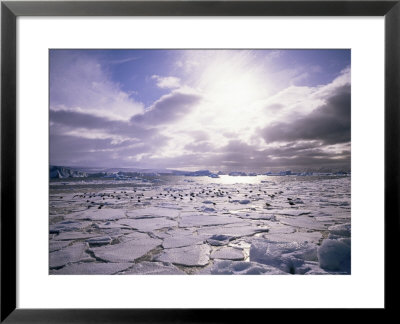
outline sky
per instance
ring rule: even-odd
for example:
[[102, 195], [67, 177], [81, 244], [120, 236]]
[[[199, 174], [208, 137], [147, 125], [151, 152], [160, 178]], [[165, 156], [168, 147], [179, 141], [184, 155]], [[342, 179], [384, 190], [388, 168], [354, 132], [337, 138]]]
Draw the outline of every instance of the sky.
[[230, 171], [249, 171], [258, 172], [289, 169], [295, 170], [336, 169], [350, 170], [351, 134], [351, 103], [350, 50], [106, 50], [55, 50], [49, 50], [50, 70], [50, 108], [50, 165], [85, 167], [160, 169]]

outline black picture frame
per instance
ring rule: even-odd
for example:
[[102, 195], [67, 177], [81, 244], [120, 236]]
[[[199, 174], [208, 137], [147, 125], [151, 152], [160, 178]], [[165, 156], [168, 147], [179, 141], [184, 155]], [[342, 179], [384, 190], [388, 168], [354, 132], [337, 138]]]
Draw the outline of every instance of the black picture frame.
[[162, 323], [235, 322], [243, 315], [249, 320], [264, 317], [266, 311], [275, 312], [277, 310], [259, 309], [216, 309], [210, 310], [196, 309], [16, 309], [17, 292], [16, 281], [16, 241], [17, 179], [16, 168], [17, 162], [16, 115], [16, 48], [17, 40], [16, 19], [20, 16], [384, 16], [385, 24], [385, 206], [385, 308], [378, 312], [396, 311], [396, 289], [399, 285], [399, 275], [396, 271], [395, 260], [398, 253], [395, 249], [400, 227], [399, 163], [400, 149], [399, 141], [400, 113], [400, 0], [388, 1], [320, 1], [275, 1], [265, 1], [99, 1], [2, 1], [1, 6], [1, 268], [1, 322], [10, 323]]

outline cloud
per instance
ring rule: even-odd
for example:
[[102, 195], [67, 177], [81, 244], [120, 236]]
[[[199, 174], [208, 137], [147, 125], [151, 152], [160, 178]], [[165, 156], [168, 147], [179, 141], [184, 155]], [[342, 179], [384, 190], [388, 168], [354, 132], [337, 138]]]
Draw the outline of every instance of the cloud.
[[180, 89], [163, 96], [152, 105], [145, 113], [132, 117], [131, 122], [152, 127], [155, 127], [159, 125], [170, 123], [183, 118], [200, 102], [202, 96], [192, 91], [182, 90]]
[[281, 104], [277, 103], [273, 103], [268, 105], [264, 108], [268, 111], [276, 112], [277, 111], [278, 111], [285, 107]]
[[180, 79], [176, 77], [168, 76], [170, 77], [163, 77], [156, 75], [152, 75], [151, 79], [157, 80], [156, 81], [156, 83], [158, 87], [164, 89], [168, 89], [179, 88], [180, 86]]
[[51, 88], [50, 107], [51, 159], [54, 164], [99, 165], [114, 167], [171, 168], [185, 168], [219, 170], [267, 171], [271, 168], [291, 168], [350, 165], [350, 68], [344, 70], [328, 84], [312, 86], [303, 81], [301, 87], [293, 84], [301, 80], [314, 73], [306, 67], [299, 67], [286, 64], [283, 68], [269, 69], [267, 65], [285, 59], [285, 52], [269, 52], [264, 59], [261, 51], [180, 51], [186, 55], [169, 55], [168, 65], [160, 60], [149, 67], [132, 68], [132, 78], [151, 80], [144, 88], [137, 88], [137, 98], [150, 103], [148, 107], [132, 99], [129, 93], [122, 90], [123, 85], [113, 81], [117, 74], [115, 65], [122, 64], [126, 61], [111, 59], [107, 62], [97, 60], [95, 55], [65, 55], [61, 52], [53, 55], [51, 61]]
[[200, 130], [190, 130], [186, 132], [188, 135], [192, 137], [194, 141], [205, 141], [210, 139], [210, 137], [208, 133], [204, 131]]
[[166, 145], [169, 139], [167, 136], [160, 134], [156, 129], [147, 129], [139, 125], [135, 125], [129, 122], [121, 121], [114, 121], [88, 114], [66, 111], [50, 111], [50, 153], [51, 163], [63, 165], [75, 165], [80, 166], [84, 165], [119, 166], [131, 166], [134, 158], [142, 154], [146, 154], [150, 155]]
[[128, 57], [128, 58], [112, 60], [110, 60], [106, 63], [110, 64], [114, 64], [116, 65], [123, 64], [138, 60], [138, 57]]
[[156, 165], [161, 163], [166, 166], [172, 168], [177, 168], [182, 167], [194, 169], [205, 168], [215, 171], [230, 171], [234, 170], [241, 171], [248, 171], [265, 172], [271, 170], [281, 170], [285, 168], [289, 168], [296, 170], [307, 168], [314, 169], [318, 169], [322, 166], [336, 168], [350, 169], [350, 149], [344, 145], [340, 151], [337, 147], [333, 150], [329, 150], [328, 147], [323, 147], [318, 144], [307, 143], [287, 145], [279, 147], [273, 147], [261, 150], [255, 145], [249, 145], [238, 140], [233, 140], [226, 145], [216, 150], [206, 146], [211, 143], [202, 143], [190, 145], [191, 150], [176, 156], [164, 157], [161, 159], [155, 159], [144, 161], [150, 165]]
[[[116, 134], [110, 134], [105, 130], [101, 131], [97, 130], [71, 128], [58, 125], [57, 128], [51, 129], [50, 136], [50, 163], [56, 165], [118, 167], [131, 167], [137, 157], [142, 156], [151, 156], [162, 147], [168, 144], [169, 138], [156, 132], [149, 133], [142, 137], [136, 139]], [[146, 168], [146, 162], [140, 166]]]
[[203, 142], [193, 142], [185, 145], [185, 150], [187, 150], [193, 153], [196, 152], [202, 153], [203, 152], [212, 152], [215, 148], [212, 144], [212, 143], [205, 141], [201, 141]]
[[[343, 74], [338, 77], [342, 80], [334, 80], [329, 84], [318, 87], [302, 87], [290, 86], [274, 95], [260, 101], [256, 98], [247, 105], [240, 105], [236, 100], [232, 106], [231, 101], [224, 98], [211, 96], [207, 89], [201, 93], [201, 99], [188, 109], [177, 109], [178, 117], [173, 115], [167, 117], [163, 115], [178, 105], [168, 103], [167, 109], [161, 109], [161, 105], [153, 108], [153, 117], [148, 110], [148, 116], [141, 118], [133, 117], [134, 122], [147, 127], [161, 125], [160, 132], [170, 138], [164, 146], [158, 147], [157, 153], [143, 158], [142, 163], [163, 165], [173, 168], [181, 167], [190, 168], [208, 168], [214, 170], [227, 170], [231, 169], [264, 171], [269, 168], [288, 168], [310, 167], [317, 168], [324, 164], [337, 167], [349, 168], [350, 148], [343, 146], [349, 133], [350, 106], [349, 102], [350, 88], [347, 76]], [[340, 120], [342, 115], [345, 130], [335, 129], [335, 133], [328, 129], [327, 134], [322, 133], [327, 129], [327, 124], [332, 127], [332, 117]], [[265, 135], [277, 136], [269, 143], [264, 141]], [[160, 103], [177, 94], [174, 92], [160, 99]], [[295, 133], [290, 129], [295, 125], [302, 129]], [[348, 109], [343, 105], [346, 101], [348, 95]], [[306, 128], [311, 128], [312, 132], [307, 135]], [[292, 136], [284, 139], [285, 132]], [[286, 126], [283, 132], [278, 126]], [[317, 123], [325, 123], [319, 128]], [[337, 142], [341, 135], [344, 139]], [[222, 78], [227, 82], [232, 79]], [[342, 107], [343, 111], [337, 108]]]
[[59, 50], [54, 50], [50, 52], [50, 109], [54, 111], [66, 111], [84, 113], [113, 120], [128, 120], [134, 115], [143, 112], [143, 104], [132, 99], [129, 94], [123, 91], [118, 83], [113, 82], [107, 72], [95, 57], [79, 53], [72, 54], [71, 52]]
[[286, 142], [304, 140], [316, 140], [321, 141], [325, 144], [331, 144], [349, 142], [351, 131], [351, 107], [350, 84], [334, 89], [324, 104], [318, 107], [307, 115], [297, 118], [290, 123], [284, 122], [278, 122], [266, 128], [262, 131], [262, 135], [267, 143], [280, 142]]
[[233, 168], [240, 170], [255, 170], [262, 172], [270, 169], [281, 168], [317, 168], [323, 165], [327, 165], [345, 168], [350, 168], [350, 151], [348, 146], [344, 145], [335, 148], [330, 151], [329, 146], [324, 146], [318, 143], [305, 142], [301, 143], [294, 143], [280, 146], [270, 147], [260, 150], [257, 145], [249, 145], [240, 141], [235, 140], [220, 149], [217, 159], [213, 158], [213, 164], [219, 169], [229, 170]]
[[[140, 125], [133, 125], [131, 122], [110, 120], [103, 117], [99, 117], [88, 114], [70, 111], [50, 111], [50, 119], [52, 131], [58, 134], [74, 134], [74, 136], [78, 136], [85, 137], [84, 133], [78, 132], [74, 130], [81, 129], [79, 130], [85, 129], [87, 133], [102, 133], [104, 138], [106, 134], [109, 134], [109, 138], [122, 137], [131, 138], [129, 139], [139, 138], [143, 139], [153, 135], [156, 131], [144, 128]], [[86, 137], [91, 135], [86, 135]]]

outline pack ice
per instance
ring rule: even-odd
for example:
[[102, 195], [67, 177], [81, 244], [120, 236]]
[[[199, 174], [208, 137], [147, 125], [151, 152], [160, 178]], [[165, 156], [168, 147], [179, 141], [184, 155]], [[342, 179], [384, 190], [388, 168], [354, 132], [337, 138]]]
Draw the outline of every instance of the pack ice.
[[[251, 176], [251, 181], [233, 181], [243, 176], [222, 176], [217, 177], [201, 176], [150, 176], [142, 181], [116, 178], [85, 180], [64, 178], [50, 182], [49, 247], [49, 274], [54, 275], [134, 275], [138, 274], [161, 275], [314, 275], [342, 275], [351, 273], [351, 252], [350, 177], [274, 176]], [[230, 182], [223, 182], [229, 177]]]

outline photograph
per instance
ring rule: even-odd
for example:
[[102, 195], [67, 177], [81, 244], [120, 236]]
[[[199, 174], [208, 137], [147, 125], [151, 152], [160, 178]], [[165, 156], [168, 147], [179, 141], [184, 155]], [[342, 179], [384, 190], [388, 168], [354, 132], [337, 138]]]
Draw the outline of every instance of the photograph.
[[351, 48], [318, 49], [238, 49], [78, 49], [49, 48], [48, 53], [49, 75], [49, 198], [49, 260], [49, 275], [351, 275]]

